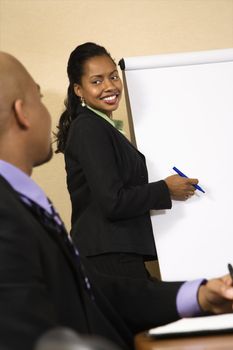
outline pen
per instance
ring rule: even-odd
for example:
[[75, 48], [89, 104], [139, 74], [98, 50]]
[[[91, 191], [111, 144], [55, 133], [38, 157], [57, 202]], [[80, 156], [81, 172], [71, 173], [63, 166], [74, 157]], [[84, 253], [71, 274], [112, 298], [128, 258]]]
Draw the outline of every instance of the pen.
[[[178, 169], [179, 168], [173, 167], [173, 169], [176, 173], [182, 177], [184, 177], [188, 178], [188, 176], [187, 176]], [[198, 190], [204, 193], [206, 192], [199, 186], [200, 185], [195, 184], [193, 186]]]
[[228, 264], [228, 268], [230, 276], [231, 276], [232, 282], [233, 284], [233, 268], [231, 264], [229, 262]]

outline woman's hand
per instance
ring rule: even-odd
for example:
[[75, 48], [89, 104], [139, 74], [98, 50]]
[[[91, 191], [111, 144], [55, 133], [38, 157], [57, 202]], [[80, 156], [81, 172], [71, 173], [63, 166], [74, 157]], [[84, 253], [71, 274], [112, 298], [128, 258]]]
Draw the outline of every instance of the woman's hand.
[[196, 187], [192, 186], [198, 183], [198, 179], [197, 179], [182, 177], [178, 175], [171, 175], [165, 179], [165, 181], [169, 189], [170, 193], [172, 199], [179, 200], [185, 200], [192, 196], [195, 192], [195, 188]]

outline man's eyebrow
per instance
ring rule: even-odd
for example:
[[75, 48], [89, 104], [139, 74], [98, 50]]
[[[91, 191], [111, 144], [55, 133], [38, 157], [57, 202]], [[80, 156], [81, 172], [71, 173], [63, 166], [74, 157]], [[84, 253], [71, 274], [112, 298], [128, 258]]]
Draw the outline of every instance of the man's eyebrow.
[[40, 86], [37, 82], [36, 84], [37, 88], [39, 91], [40, 93], [41, 89]]

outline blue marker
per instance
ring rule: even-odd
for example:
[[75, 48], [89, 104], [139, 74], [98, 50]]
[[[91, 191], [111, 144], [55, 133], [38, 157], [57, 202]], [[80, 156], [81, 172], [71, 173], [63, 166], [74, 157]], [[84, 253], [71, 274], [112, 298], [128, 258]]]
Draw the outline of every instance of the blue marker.
[[[187, 176], [178, 169], [175, 167], [173, 167], [173, 169], [179, 176], [188, 178], [188, 176]], [[200, 185], [195, 184], [193, 186], [198, 190], [204, 193], [206, 192], [199, 186]]]

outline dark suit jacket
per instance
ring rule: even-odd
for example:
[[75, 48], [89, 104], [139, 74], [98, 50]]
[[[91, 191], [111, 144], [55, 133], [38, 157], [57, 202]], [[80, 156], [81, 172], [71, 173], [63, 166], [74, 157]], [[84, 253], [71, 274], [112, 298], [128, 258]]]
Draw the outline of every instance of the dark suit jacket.
[[156, 252], [152, 230], [150, 215], [150, 209], [163, 209], [172, 207], [168, 188], [163, 180], [156, 182], [148, 183], [148, 175], [144, 156], [115, 128], [105, 120], [86, 108], [80, 107], [77, 113], [77, 118], [72, 122], [69, 133], [65, 153], [65, 157], [67, 176], [67, 182], [72, 204], [72, 228], [71, 233], [82, 254], [86, 256], [96, 255], [108, 252], [116, 252], [135, 253], [147, 256], [156, 256]]
[[[95, 301], [91, 300], [84, 286], [77, 263], [61, 236], [57, 232], [55, 228], [45, 225], [43, 217], [32, 212], [30, 208], [22, 203], [18, 195], [0, 175], [0, 191], [1, 195], [0, 208], [0, 348], [11, 350], [21, 349], [32, 350], [34, 342], [45, 331], [52, 327], [59, 326], [69, 327], [83, 334], [95, 334], [103, 336], [113, 341], [123, 349], [133, 349], [133, 334], [152, 326], [178, 319], [176, 308], [176, 295], [181, 283], [153, 283], [138, 279], [125, 279], [122, 286], [122, 279], [113, 279], [90, 271], [89, 276], [91, 280]], [[100, 289], [95, 288], [96, 283]]]

